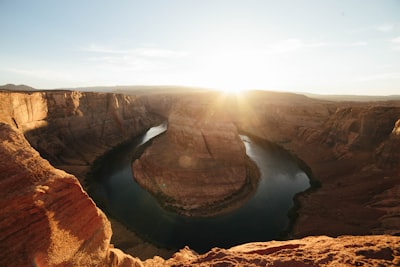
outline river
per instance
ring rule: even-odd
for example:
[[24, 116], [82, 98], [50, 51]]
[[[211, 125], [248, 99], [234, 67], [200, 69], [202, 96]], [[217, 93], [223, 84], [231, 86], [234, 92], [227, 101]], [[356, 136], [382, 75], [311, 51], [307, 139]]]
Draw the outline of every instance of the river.
[[204, 252], [213, 247], [222, 247], [226, 248], [247, 242], [274, 240], [289, 225], [288, 211], [293, 205], [293, 196], [305, 190], [310, 187], [309, 179], [304, 171], [299, 168], [295, 160], [278, 149], [265, 149], [244, 135], [240, 136], [245, 145], [247, 154], [257, 165], [261, 174], [257, 190], [251, 198], [239, 208], [226, 214], [206, 218], [188, 217], [163, 209], [154, 197], [136, 183], [132, 177], [131, 164], [136, 149], [156, 136], [165, 131], [167, 126], [163, 124], [152, 128], [143, 135], [137, 138], [131, 143], [118, 148], [110, 152], [99, 162], [89, 181], [91, 190], [90, 194], [98, 205], [138, 234], [158, 246], [173, 249], [179, 249], [186, 245], [199, 252]]

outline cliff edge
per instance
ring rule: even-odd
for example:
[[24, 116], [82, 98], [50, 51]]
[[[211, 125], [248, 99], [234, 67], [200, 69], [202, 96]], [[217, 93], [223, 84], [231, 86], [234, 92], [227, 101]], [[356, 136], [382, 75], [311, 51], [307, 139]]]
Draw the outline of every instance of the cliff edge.
[[0, 201], [1, 219], [0, 223], [1, 243], [0, 266], [108, 266], [112, 265], [119, 266], [118, 262], [129, 262], [130, 266], [135, 266], [135, 262], [141, 262], [125, 254], [123, 259], [119, 259], [121, 252], [110, 245], [111, 233], [111, 226], [105, 215], [100, 211], [84, 191], [75, 177], [53, 167], [32, 148], [21, 133], [11, 126], [0, 122], [0, 136], [1, 140], [0, 151], [0, 189], [2, 196]]

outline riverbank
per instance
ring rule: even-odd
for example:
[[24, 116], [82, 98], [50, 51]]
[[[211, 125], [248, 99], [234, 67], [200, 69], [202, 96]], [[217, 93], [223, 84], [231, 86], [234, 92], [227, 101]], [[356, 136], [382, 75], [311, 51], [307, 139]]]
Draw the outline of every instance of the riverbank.
[[293, 205], [288, 212], [289, 223], [287, 228], [279, 234], [278, 240], [286, 240], [291, 238], [292, 233], [293, 229], [296, 224], [297, 220], [300, 216], [299, 211], [301, 208], [301, 198], [306, 195], [311, 194], [315, 192], [322, 186], [321, 182], [317, 179], [312, 170], [303, 160], [298, 157], [293, 153], [286, 149], [282, 146], [276, 143], [271, 142], [254, 134], [248, 132], [242, 129], [241, 133], [249, 137], [255, 142], [260, 145], [263, 149], [268, 150], [279, 151], [279, 153], [283, 154], [290, 158], [294, 160], [301, 170], [305, 172], [309, 180], [310, 185], [309, 188], [304, 191], [297, 193], [293, 198]]
[[238, 121], [239, 126], [254, 135], [280, 145], [305, 163], [312, 171], [312, 177], [317, 178], [321, 185], [318, 190], [306, 192], [295, 197], [298, 205], [296, 219], [286, 238], [300, 238], [312, 235], [328, 235], [333, 237], [343, 235], [399, 234], [398, 206], [399, 198], [395, 196], [399, 189], [398, 181], [400, 172], [399, 165], [399, 136], [396, 129], [400, 107], [398, 102], [382, 102], [360, 103], [343, 102], [327, 103], [311, 101], [304, 101], [298, 104], [288, 103], [277, 108], [277, 103], [266, 104], [268, 100], [265, 100], [264, 105], [258, 109], [257, 115], [250, 124], [245, 121]]
[[[103, 167], [102, 162], [104, 162], [107, 157], [116, 157], [128, 147], [130, 147], [134, 144], [139, 143], [135, 140], [149, 131], [150, 128], [145, 129], [134, 138], [127, 140], [108, 150], [96, 158], [90, 168], [85, 169], [80, 171], [85, 174], [82, 182], [89, 195], [93, 198], [97, 205], [106, 215], [111, 224], [112, 232], [111, 243], [115, 247], [120, 249], [126, 253], [144, 260], [157, 256], [168, 259], [178, 250], [161, 248], [149, 242], [143, 237], [137, 234], [122, 222], [115, 218], [107, 205], [106, 200], [98, 196], [97, 197], [95, 192], [97, 188], [96, 184], [96, 180], [101, 178], [96, 176], [99, 171]], [[144, 150], [147, 146], [151, 144], [152, 140], [150, 140], [138, 149], [136, 150], [132, 150], [131, 157], [138, 157]], [[166, 123], [164, 121], [161, 125]]]
[[[105, 164], [108, 158], [116, 159], [128, 149], [130, 163], [134, 159], [140, 157], [147, 147], [151, 145], [155, 138], [152, 138], [135, 149], [130, 149], [138, 144], [138, 141], [132, 140], [115, 147], [103, 155], [97, 158], [86, 178], [85, 182], [87, 190], [94, 199], [96, 203], [106, 214], [111, 222], [113, 231], [112, 244], [126, 252], [142, 259], [146, 259], [155, 256], [170, 257], [176, 250], [167, 249], [161, 248], [154, 244], [148, 242], [146, 237], [140, 234], [139, 235], [132, 229], [124, 223], [115, 218], [105, 200], [101, 198], [102, 194], [97, 194], [94, 192], [98, 189], [95, 183], [96, 179], [103, 179], [98, 174], [104, 166], [108, 166], [109, 163]], [[208, 207], [208, 209], [203, 211], [199, 210], [198, 214], [204, 217], [209, 217], [218, 214], [222, 214], [236, 209], [245, 203], [247, 199], [253, 195], [257, 187], [260, 176], [259, 170], [254, 162], [248, 156], [246, 159], [247, 182], [240, 191], [224, 201], [213, 206]], [[162, 200], [158, 194], [155, 197], [162, 206]], [[159, 134], [163, 135], [164, 133]]]
[[[116, 148], [99, 161], [100, 165], [93, 168], [94, 169], [104, 166], [103, 170], [99, 169], [91, 174], [100, 179], [104, 179], [104, 190], [109, 191], [108, 200], [93, 196], [100, 207], [112, 218], [116, 216], [112, 221], [115, 228], [113, 242], [117, 247], [142, 258], [151, 256], [160, 255], [160, 249], [166, 256], [175, 250], [157, 248], [159, 246], [181, 248], [186, 245], [203, 252], [214, 246], [228, 247], [248, 241], [269, 240], [276, 237], [288, 221], [286, 213], [292, 204], [292, 196], [301, 189], [293, 189], [300, 185], [289, 186], [291, 179], [297, 180], [294, 175], [299, 172], [292, 168], [297, 164], [293, 162], [285, 168], [286, 161], [281, 161], [292, 157], [279, 150], [270, 148], [263, 142], [258, 143], [242, 135], [247, 151], [257, 162], [246, 155], [246, 166], [247, 180], [245, 185], [237, 192], [224, 200], [197, 211], [196, 216], [192, 216], [196, 211], [191, 211], [190, 216], [165, 205], [159, 195], [153, 195], [153, 200], [149, 199], [149, 194], [137, 184], [132, 182], [131, 162], [145, 151], [158, 137], [144, 140], [140, 137], [135, 141], [120, 148]], [[182, 232], [174, 233], [169, 241], [158, 240], [159, 235], [164, 236], [168, 229], [180, 228]], [[198, 245], [195, 240], [205, 239], [205, 235], [197, 236], [196, 232], [211, 231], [209, 239], [204, 245]], [[238, 231], [226, 232], [218, 227], [233, 229], [240, 226], [241, 229], [249, 229], [236, 237]], [[259, 168], [263, 168], [263, 189], [258, 189], [261, 176]], [[222, 239], [213, 240], [214, 232], [218, 236], [224, 232]], [[119, 215], [113, 214], [112, 207], [119, 207]], [[119, 203], [109, 202], [115, 197], [124, 201]], [[256, 224], [247, 218], [258, 215]], [[283, 194], [289, 196], [287, 200], [282, 201]], [[129, 229], [133, 230], [136, 234], [126, 233]], [[132, 240], [126, 239], [124, 235], [129, 236]], [[157, 229], [162, 225], [165, 230]], [[139, 214], [133, 217], [127, 214]], [[136, 189], [129, 189], [133, 184]], [[154, 226], [144, 226], [153, 224], [158, 221]], [[139, 203], [147, 203], [144, 207]], [[117, 216], [127, 216], [123, 219]], [[187, 237], [193, 234], [193, 238]], [[257, 191], [257, 196], [253, 197]], [[287, 185], [290, 189], [286, 189]], [[162, 210], [159, 206], [163, 206]]]
[[[111, 223], [113, 234], [111, 240], [112, 244], [126, 253], [139, 258], [144, 261], [145, 260], [150, 259], [156, 256], [166, 259], [171, 258], [173, 254], [177, 252], [177, 249], [172, 249], [162, 248], [155, 245], [143, 238], [121, 222], [110, 215], [110, 213], [105, 210], [106, 215]], [[259, 179], [260, 172], [254, 162], [249, 158], [246, 166], [249, 172], [249, 180], [248, 184], [243, 192], [238, 192], [238, 194], [225, 202], [209, 208], [206, 214], [201, 214], [204, 216], [212, 216], [215, 214], [225, 213], [233, 210], [241, 206], [255, 192]]]

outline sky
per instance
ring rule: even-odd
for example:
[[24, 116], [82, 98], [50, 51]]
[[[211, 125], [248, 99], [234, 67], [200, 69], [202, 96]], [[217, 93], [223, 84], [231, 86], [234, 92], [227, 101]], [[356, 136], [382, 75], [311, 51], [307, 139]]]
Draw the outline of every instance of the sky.
[[71, 0], [0, 0], [0, 84], [25, 84], [39, 89], [76, 88], [88, 86], [141, 85], [177, 85], [203, 87], [228, 90], [257, 89], [328, 94], [381, 95], [400, 94], [400, 0], [253, 0]]

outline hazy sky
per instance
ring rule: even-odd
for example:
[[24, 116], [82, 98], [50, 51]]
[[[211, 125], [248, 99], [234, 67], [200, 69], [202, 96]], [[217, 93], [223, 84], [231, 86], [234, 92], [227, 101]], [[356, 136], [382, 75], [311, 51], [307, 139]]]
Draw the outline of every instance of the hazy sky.
[[181, 85], [241, 89], [261, 89], [346, 94], [400, 94], [400, 0], [295, 0], [291, 1], [245, 0], [128, 0], [124, 1], [86, 0], [25, 0], [0, 0], [0, 84], [12, 83], [30, 85], [37, 88], [51, 88], [108, 85]]

